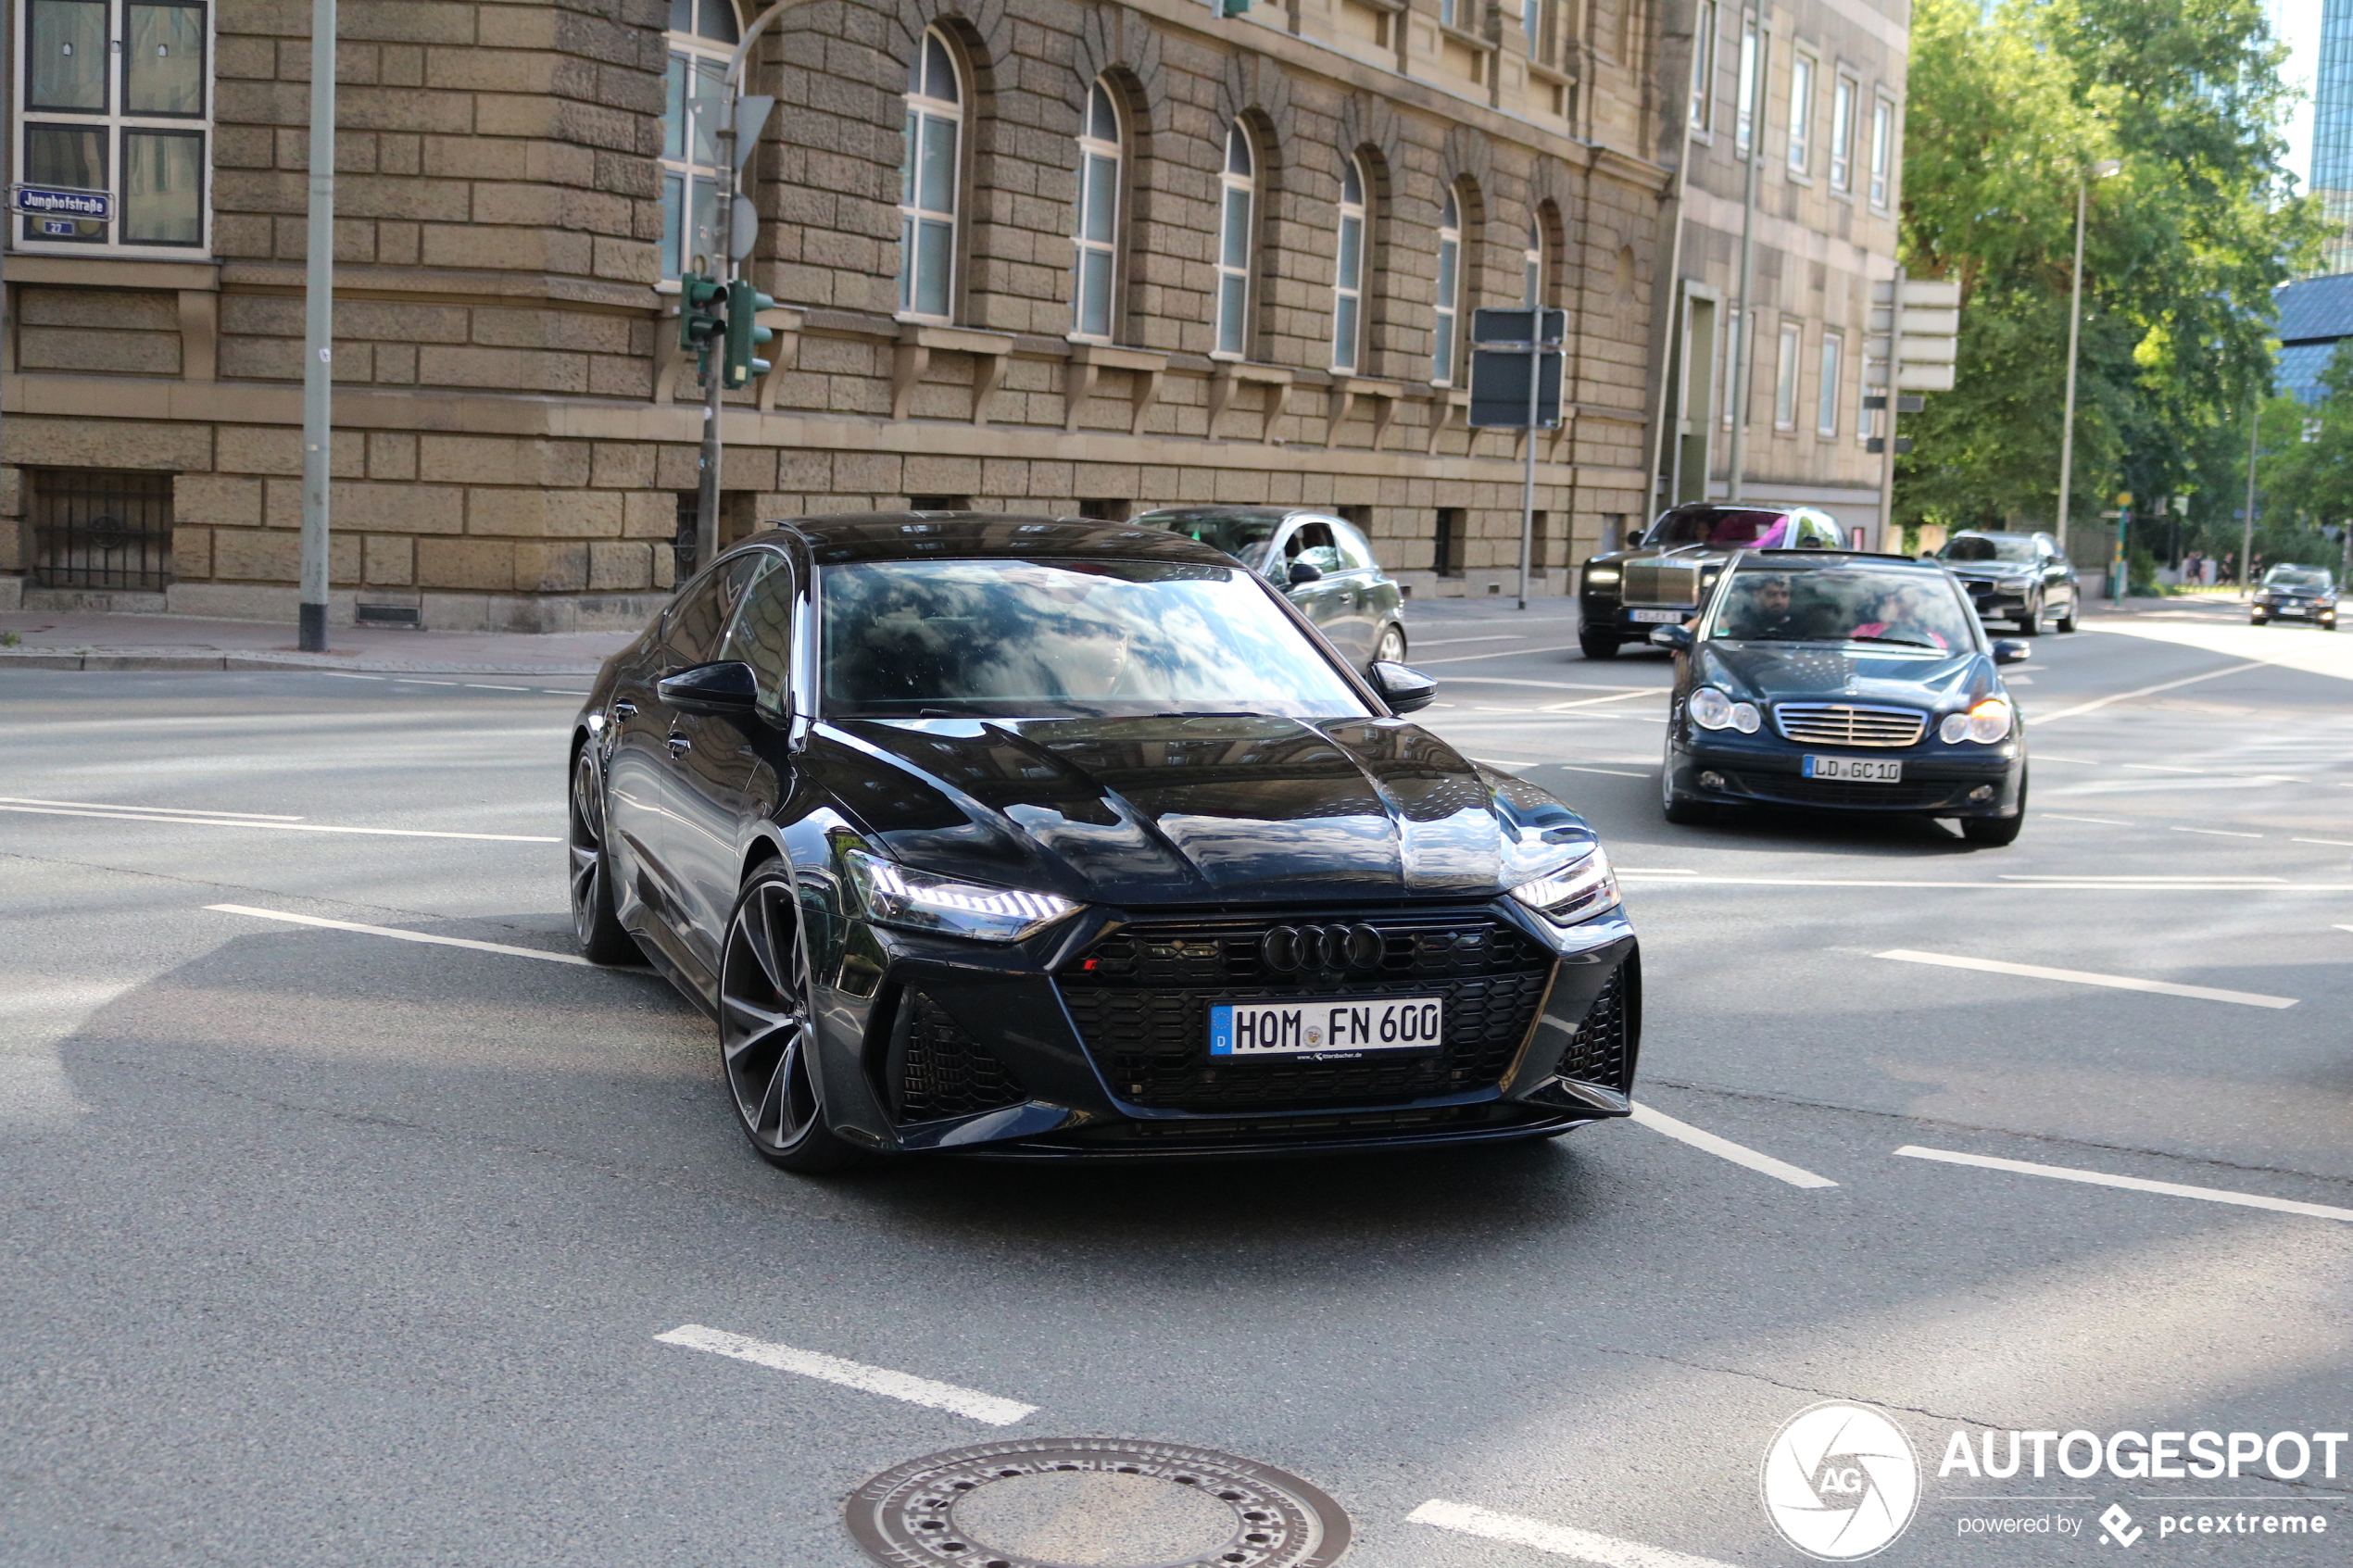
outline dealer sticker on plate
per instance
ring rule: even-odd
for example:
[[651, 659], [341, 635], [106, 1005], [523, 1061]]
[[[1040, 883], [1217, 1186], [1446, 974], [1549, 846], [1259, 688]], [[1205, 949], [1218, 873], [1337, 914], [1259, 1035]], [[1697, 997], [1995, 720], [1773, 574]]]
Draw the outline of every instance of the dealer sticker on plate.
[[1210, 1053], [1213, 1057], [1315, 1056], [1332, 1052], [1349, 1056], [1369, 1051], [1428, 1051], [1442, 1044], [1443, 1007], [1441, 998], [1385, 997], [1361, 1000], [1306, 1000], [1271, 1004], [1214, 1004], [1210, 1010]]
[[1881, 783], [1899, 783], [1903, 774], [1901, 759], [1848, 758], [1807, 755], [1803, 759], [1803, 776], [1815, 779]]

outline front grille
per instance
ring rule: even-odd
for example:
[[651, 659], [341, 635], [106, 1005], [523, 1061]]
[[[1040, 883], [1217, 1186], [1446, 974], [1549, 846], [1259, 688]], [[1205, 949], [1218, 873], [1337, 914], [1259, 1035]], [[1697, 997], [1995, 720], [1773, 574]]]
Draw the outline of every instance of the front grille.
[[1628, 990], [1628, 963], [1620, 963], [1589, 1010], [1554, 1071], [1561, 1077], [1621, 1092], [1630, 1093], [1632, 1041]]
[[1925, 732], [1928, 715], [1917, 710], [1835, 704], [1780, 704], [1775, 709], [1775, 720], [1784, 738], [1803, 744], [1882, 747], [1904, 747], [1918, 744]]
[[1966, 785], [1948, 781], [1900, 782], [1884, 784], [1856, 781], [1807, 779], [1794, 775], [1731, 774], [1728, 780], [1735, 791], [1757, 799], [1796, 805], [1918, 809], [1945, 804]]
[[[1550, 952], [1503, 920], [1476, 913], [1436, 917], [1308, 917], [1128, 925], [1110, 935], [1056, 976], [1064, 1002], [1087, 1048], [1116, 1095], [1142, 1107], [1199, 1111], [1385, 1102], [1473, 1091], [1495, 1085], [1532, 1026], [1555, 961]], [[1437, 996], [1445, 1001], [1445, 1040], [1436, 1053], [1374, 1053], [1355, 1061], [1309, 1062], [1281, 1058], [1213, 1063], [1207, 1053], [1209, 1007], [1221, 1003], [1276, 1002], [1299, 997], [1376, 997]], [[1370, 924], [1382, 935], [1380, 962], [1367, 972], [1275, 973], [1260, 961], [1260, 940], [1275, 926], [1310, 923]]]
[[1028, 1096], [1000, 1061], [978, 1044], [924, 992], [910, 992], [901, 1016], [905, 1034], [898, 1077], [899, 1120], [911, 1123], [975, 1113], [1022, 1103]]
[[1627, 561], [1622, 571], [1622, 600], [1629, 605], [1694, 607], [1698, 604], [1701, 568], [1695, 560], [1673, 560], [1653, 558]]

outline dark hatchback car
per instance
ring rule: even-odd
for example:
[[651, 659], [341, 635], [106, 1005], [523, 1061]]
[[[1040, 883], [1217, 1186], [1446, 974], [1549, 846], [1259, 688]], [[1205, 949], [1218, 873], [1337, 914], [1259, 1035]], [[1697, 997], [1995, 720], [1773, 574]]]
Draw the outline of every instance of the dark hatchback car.
[[1359, 668], [1405, 659], [1408, 641], [1402, 621], [1403, 591], [1378, 564], [1368, 540], [1353, 523], [1326, 512], [1275, 507], [1163, 508], [1133, 519], [1131, 527], [1167, 530], [1222, 550], [1274, 583], [1326, 637]]
[[1388, 663], [1365, 675], [1334, 654], [1275, 587], [1220, 551], [1170, 533], [1005, 516], [882, 514], [799, 520], [764, 530], [685, 585], [664, 614], [604, 667], [574, 730], [572, 759], [572, 902], [583, 950], [598, 962], [649, 960], [717, 1021], [724, 1078], [738, 1121], [761, 1155], [786, 1169], [824, 1170], [877, 1152], [956, 1151], [1012, 1157], [1164, 1156], [1466, 1143], [1547, 1135], [1628, 1111], [1642, 1009], [1637, 943], [1593, 831], [1550, 794], [1478, 766], [1403, 717], [1435, 690], [1428, 678]]
[[2309, 621], [2324, 630], [2335, 629], [2338, 595], [2332, 573], [2325, 568], [2284, 564], [2270, 568], [2258, 588], [2249, 611], [2250, 625], [2262, 625], [2274, 621], [2298, 619]]
[[1970, 596], [1981, 619], [1990, 626], [1997, 621], [2012, 621], [2021, 635], [2038, 635], [2046, 619], [2054, 620], [2059, 633], [2074, 633], [2082, 601], [2077, 572], [2051, 535], [2040, 533], [1970, 531], [1954, 535], [1930, 558], [1954, 573]]
[[1898, 557], [1768, 550], [1737, 556], [1695, 625], [1661, 628], [1653, 639], [1679, 651], [1662, 776], [1663, 809], [1670, 822], [1698, 821], [1717, 807], [1768, 804], [1957, 818], [1969, 842], [1998, 846], [2015, 841], [2023, 821], [2029, 765], [2022, 723], [1994, 666], [2027, 657], [2027, 644], [1989, 641], [1954, 579], [1940, 567]]
[[1705, 504], [1676, 507], [1662, 514], [1638, 542], [1624, 549], [1593, 556], [1583, 567], [1579, 581], [1579, 647], [1586, 659], [1612, 659], [1623, 643], [1643, 641], [1655, 626], [1682, 624], [1697, 613], [1732, 554], [1746, 548], [1841, 549], [1846, 542], [1834, 518], [1811, 508]]

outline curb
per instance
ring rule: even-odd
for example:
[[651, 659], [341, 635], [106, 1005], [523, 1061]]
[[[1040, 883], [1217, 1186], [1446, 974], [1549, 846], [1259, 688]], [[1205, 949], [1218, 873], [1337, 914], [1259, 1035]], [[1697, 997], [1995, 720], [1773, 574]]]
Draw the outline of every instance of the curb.
[[519, 670], [512, 664], [401, 663], [295, 654], [202, 654], [138, 650], [53, 650], [0, 648], [0, 670], [31, 669], [90, 671], [316, 671], [391, 674], [499, 674], [550, 678], [583, 679], [593, 677], [601, 666], [594, 663]]

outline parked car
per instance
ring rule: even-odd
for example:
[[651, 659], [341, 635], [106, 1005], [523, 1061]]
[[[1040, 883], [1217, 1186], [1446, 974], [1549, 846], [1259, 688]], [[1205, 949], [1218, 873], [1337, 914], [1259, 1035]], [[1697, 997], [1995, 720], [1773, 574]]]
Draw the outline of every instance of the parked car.
[[1273, 507], [1203, 507], [1157, 509], [1134, 519], [1131, 526], [1167, 530], [1219, 549], [1275, 583], [1318, 630], [1360, 668], [1405, 659], [1408, 641], [1402, 621], [1403, 592], [1378, 564], [1368, 540], [1353, 524], [1327, 512]]
[[1624, 549], [1598, 555], [1586, 561], [1579, 580], [1580, 648], [1586, 659], [1614, 659], [1621, 644], [1643, 640], [1655, 625], [1683, 623], [1696, 614], [1730, 554], [1743, 548], [1841, 549], [1847, 544], [1835, 520], [1813, 508], [1696, 504], [1675, 508], [1662, 514], [1639, 541]]
[[2050, 533], [1972, 530], [1955, 534], [1931, 557], [1962, 582], [1983, 621], [2012, 621], [2021, 635], [2038, 635], [2046, 618], [2054, 619], [2061, 633], [2075, 631], [2082, 600], [2077, 572]]
[[1585, 821], [1542, 789], [1473, 763], [1403, 715], [1430, 702], [1436, 683], [1393, 662], [1361, 673], [1271, 583], [1222, 551], [1169, 532], [990, 514], [896, 513], [803, 519], [762, 530], [683, 586], [667, 610], [604, 666], [573, 727], [570, 758], [571, 900], [581, 950], [595, 962], [649, 961], [716, 1021], [727, 1100], [757, 1153], [786, 1170], [828, 1170], [869, 1155], [959, 1152], [1013, 1158], [1151, 1157], [1460, 1144], [1547, 1136], [1629, 1112], [1641, 1017], [1639, 954], [1604, 847]]
[[1662, 807], [1668, 822], [1695, 822], [1715, 807], [1765, 803], [1957, 818], [1969, 841], [1994, 846], [2012, 844], [2020, 830], [2029, 784], [2023, 723], [1994, 666], [2028, 658], [2027, 643], [1988, 640], [1955, 579], [1938, 565], [1858, 552], [1743, 551], [1732, 561], [1695, 625], [1659, 627], [1652, 640], [1679, 653], [1662, 774]]
[[2335, 628], [2338, 594], [2332, 572], [2323, 568], [2282, 563], [2268, 570], [2259, 586], [2250, 608], [2250, 624], [2262, 625], [2277, 620], [2299, 619], [2312, 621], [2322, 629], [2332, 630]]

